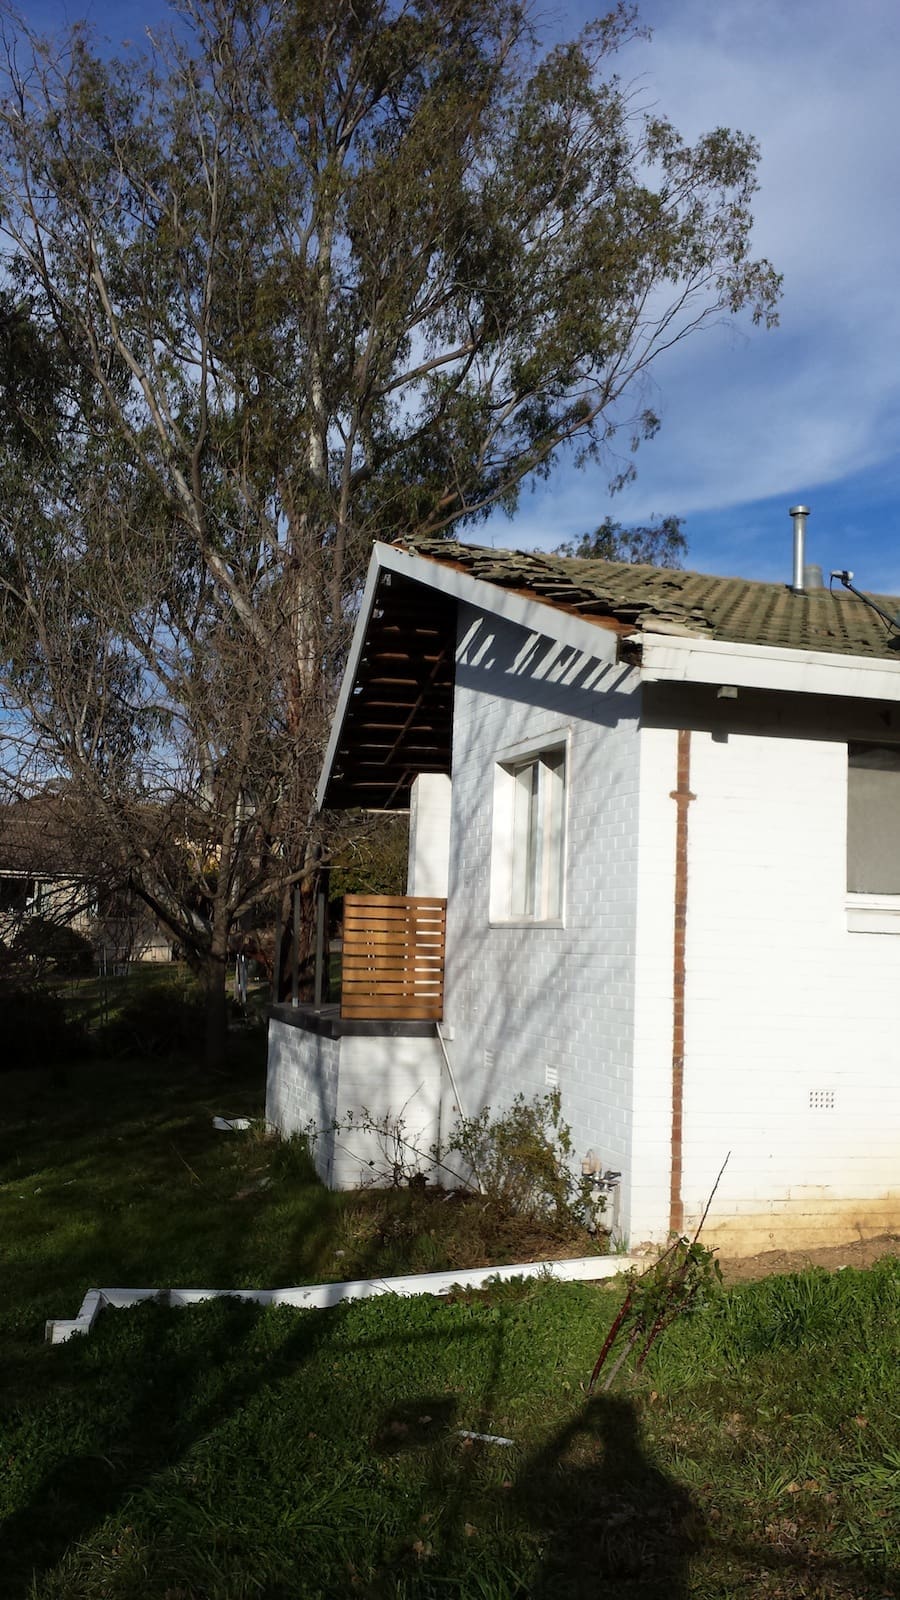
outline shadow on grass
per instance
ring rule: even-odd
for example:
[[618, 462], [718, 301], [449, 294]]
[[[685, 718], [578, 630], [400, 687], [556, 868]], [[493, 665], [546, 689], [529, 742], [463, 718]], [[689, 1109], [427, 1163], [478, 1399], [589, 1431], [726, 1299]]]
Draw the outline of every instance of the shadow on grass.
[[[703, 1519], [689, 1493], [651, 1463], [643, 1451], [635, 1406], [623, 1399], [594, 1399], [579, 1409], [574, 1418], [520, 1465], [514, 1479], [502, 1481], [499, 1494], [511, 1535], [518, 1526], [531, 1549], [522, 1562], [530, 1571], [518, 1581], [508, 1563], [491, 1578], [497, 1593], [567, 1600], [594, 1600], [598, 1596], [635, 1600], [679, 1600], [688, 1594], [688, 1563], [703, 1539]], [[408, 1551], [365, 1592], [380, 1596], [399, 1591], [430, 1594], [448, 1582], [458, 1594], [456, 1574], [478, 1560], [478, 1549], [492, 1513], [477, 1482], [487, 1454], [501, 1454], [503, 1446], [475, 1442], [457, 1453], [456, 1469], [431, 1478], [427, 1499], [440, 1505], [438, 1554], [418, 1581], [410, 1579]], [[425, 1395], [390, 1412], [380, 1427], [381, 1447], [393, 1453], [435, 1445], [455, 1421], [455, 1408]]]
[[[190, 1336], [189, 1313], [145, 1305], [130, 1311], [106, 1314], [121, 1320], [101, 1357], [110, 1363], [110, 1415], [82, 1428], [72, 1448], [39, 1483], [26, 1506], [3, 1522], [4, 1600], [27, 1600], [70, 1550], [135, 1497], [159, 1474], [178, 1467], [196, 1443], [221, 1426], [288, 1370], [309, 1361], [330, 1332], [329, 1319], [321, 1314], [299, 1317], [295, 1333], [282, 1346], [275, 1366], [248, 1358], [240, 1368], [245, 1379], [235, 1379], [236, 1368], [259, 1315], [258, 1308], [238, 1302], [218, 1302], [215, 1324], [204, 1339], [180, 1339], [177, 1319], [184, 1319], [184, 1332]], [[77, 1379], [82, 1350], [74, 1350], [70, 1359]], [[65, 1363], [69, 1351], [56, 1351]]]
[[[340, 1324], [353, 1315], [350, 1304], [298, 1315], [292, 1331], [262, 1358], [258, 1333], [267, 1313], [252, 1304], [222, 1300], [194, 1310], [170, 1310], [150, 1304], [106, 1315], [102, 1332], [51, 1353], [69, 1369], [58, 1376], [61, 1388], [92, 1385], [95, 1407], [64, 1454], [33, 1489], [27, 1504], [2, 1523], [3, 1600], [33, 1600], [48, 1579], [53, 1595], [69, 1595], [65, 1558], [100, 1533], [105, 1568], [139, 1524], [151, 1528], [150, 1547], [165, 1543], [166, 1582], [174, 1572], [190, 1586], [199, 1552], [165, 1522], [165, 1505], [185, 1494], [181, 1477], [193, 1449], [237, 1421], [244, 1455], [254, 1452], [254, 1418], [297, 1436], [297, 1393], [303, 1394], [303, 1372], [328, 1343], [377, 1363], [396, 1346], [393, 1336], [340, 1341]], [[456, 1400], [444, 1394], [403, 1405], [365, 1448], [375, 1459], [420, 1445], [430, 1448], [446, 1438], [455, 1420]], [[479, 1340], [478, 1330], [442, 1328], [416, 1335], [416, 1345], [446, 1348]], [[332, 1591], [254, 1582], [252, 1591], [275, 1598]], [[267, 1469], [278, 1465], [263, 1454], [251, 1471], [264, 1509]], [[157, 1574], [143, 1572], [145, 1582], [133, 1590], [116, 1587], [111, 1593], [157, 1594]], [[224, 1480], [216, 1497], [227, 1525], [232, 1484]], [[279, 1389], [284, 1382], [294, 1386], [293, 1397], [283, 1410]], [[173, 1591], [181, 1598], [208, 1593], [191, 1586]], [[106, 1588], [83, 1587], [79, 1579], [78, 1594], [107, 1593]], [[222, 1571], [220, 1593], [231, 1593], [228, 1571]], [[302, 1488], [284, 1483], [287, 1494], [302, 1499]], [[300, 1550], [297, 1571], [305, 1573], [309, 1557]], [[145, 1489], [153, 1503], [140, 1504]]]
[[[756, 1542], [710, 1524], [697, 1498], [658, 1466], [642, 1438], [638, 1406], [627, 1396], [591, 1398], [523, 1458], [501, 1446], [460, 1440], [459, 1427], [492, 1433], [502, 1421], [506, 1316], [448, 1326], [446, 1312], [427, 1327], [404, 1322], [401, 1301], [359, 1315], [352, 1305], [296, 1316], [226, 1301], [192, 1312], [151, 1307], [112, 1314], [92, 1342], [58, 1352], [60, 1394], [80, 1389], [87, 1403], [86, 1420], [4, 1529], [4, 1600], [74, 1593], [158, 1596], [174, 1581], [178, 1597], [243, 1595], [251, 1571], [256, 1592], [270, 1600], [348, 1593], [379, 1600], [391, 1597], [490, 1596], [492, 1600], [681, 1600], [691, 1594], [761, 1593], [832, 1600], [896, 1593], [895, 1576], [880, 1582], [861, 1564], [818, 1556], [795, 1537], [770, 1529]], [[108, 1591], [103, 1576], [135, 1528], [148, 1566], [130, 1589], [124, 1573]], [[297, 1530], [277, 1548], [267, 1541], [280, 1516]], [[415, 1365], [435, 1376], [412, 1394], [403, 1377]], [[445, 1386], [453, 1374], [479, 1373], [467, 1391]], [[342, 1487], [352, 1479], [363, 1496], [342, 1507]], [[305, 1495], [325, 1509], [305, 1523]], [[202, 1521], [191, 1523], [195, 1482]], [[316, 1562], [332, 1562], [318, 1584]], [[309, 1438], [298, 1453], [284, 1446]]]
[[598, 1397], [591, 1400], [520, 1471], [515, 1489], [524, 1515], [545, 1534], [546, 1541], [539, 1574], [530, 1591], [535, 1597], [575, 1597], [614, 1594], [649, 1600], [678, 1600], [687, 1593], [688, 1564], [704, 1539], [704, 1518], [690, 1495], [649, 1460], [643, 1448], [636, 1408], [627, 1399]]

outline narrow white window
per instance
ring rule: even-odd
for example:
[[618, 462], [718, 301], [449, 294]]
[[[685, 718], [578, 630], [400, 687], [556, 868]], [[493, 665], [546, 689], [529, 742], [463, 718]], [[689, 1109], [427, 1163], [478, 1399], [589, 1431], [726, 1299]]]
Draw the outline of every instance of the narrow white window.
[[493, 920], [554, 921], [562, 918], [565, 839], [565, 747], [559, 746], [539, 751], [520, 760], [498, 764], [495, 789], [494, 864], [492, 890], [492, 916]]

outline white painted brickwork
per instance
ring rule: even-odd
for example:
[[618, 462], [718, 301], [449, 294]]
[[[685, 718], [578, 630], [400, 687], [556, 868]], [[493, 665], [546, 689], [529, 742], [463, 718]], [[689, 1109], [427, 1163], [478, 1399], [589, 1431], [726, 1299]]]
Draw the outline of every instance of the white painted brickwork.
[[442, 1058], [437, 1038], [346, 1035], [339, 1039], [329, 1039], [272, 1017], [269, 1023], [266, 1117], [284, 1137], [318, 1130], [312, 1148], [317, 1172], [323, 1181], [340, 1190], [383, 1178], [391, 1156], [390, 1142], [359, 1125], [361, 1120], [404, 1119], [404, 1136], [425, 1155], [438, 1140]]
[[324, 1183], [331, 1182], [333, 1138], [330, 1132], [336, 1116], [340, 1041], [310, 1033], [271, 1017], [268, 1026], [268, 1048], [266, 1120], [287, 1138], [308, 1133], [311, 1125], [322, 1131], [316, 1141], [313, 1152], [317, 1172]]
[[688, 1218], [697, 1213], [729, 1148], [732, 1153], [707, 1229], [710, 1238], [752, 1249], [877, 1233], [900, 1223], [900, 936], [848, 932], [845, 891], [847, 748], [843, 742], [729, 733], [726, 739], [695, 731], [692, 742], [688, 909], [684, 1193]]
[[[606, 1165], [627, 1173], [630, 1165], [638, 799], [635, 675], [614, 664], [615, 637], [597, 629], [597, 658], [587, 658], [501, 620], [461, 606], [454, 722], [453, 783], [445, 1017], [454, 1034], [449, 1048], [466, 1113], [472, 1114], [485, 1104], [502, 1111], [520, 1090], [528, 1097], [546, 1092], [548, 1066], [557, 1071], [564, 1119], [571, 1125], [578, 1159], [592, 1147]], [[567, 854], [563, 927], [489, 925], [493, 785], [496, 760], [518, 744], [543, 739], [567, 742]]]
[[[848, 910], [845, 882], [847, 737], [883, 738], [880, 708], [773, 692], [797, 663], [768, 659], [765, 712], [740, 699], [738, 712], [674, 683], [666, 695], [649, 688], [642, 726], [637, 672], [615, 665], [616, 637], [597, 627], [595, 656], [528, 631], [524, 624], [460, 603], [450, 799], [445, 1030], [463, 1112], [506, 1109], [517, 1093], [540, 1095], [556, 1080], [579, 1160], [589, 1150], [623, 1174], [620, 1230], [632, 1244], [667, 1235], [671, 1162], [677, 727], [692, 727], [688, 823], [683, 1176], [686, 1227], [696, 1221], [727, 1151], [732, 1154], [707, 1225], [706, 1238], [736, 1252], [809, 1245], [900, 1229], [900, 900]], [[272, 1023], [268, 1115], [286, 1131], [341, 1118], [350, 1107], [403, 1112], [424, 1145], [450, 1126], [455, 1105], [436, 1039], [324, 1039]], [[541, 744], [566, 750], [566, 867], [563, 917], [554, 924], [504, 923], [490, 917], [496, 768], [532, 755]], [[443, 884], [448, 794], [445, 779], [417, 789], [410, 884]], [[372, 1151], [361, 1145], [320, 1154], [320, 1168], [336, 1185], [356, 1182]], [[667, 643], [672, 677], [684, 659], [684, 641]], [[757, 656], [744, 646], [745, 670], [759, 668]]]
[[640, 734], [640, 840], [635, 981], [634, 1101], [632, 1182], [629, 1200], [629, 1236], [633, 1242], [665, 1239], [668, 1229], [671, 1156], [674, 919], [676, 828], [676, 806], [672, 796], [677, 776], [677, 735], [673, 730], [642, 727]]

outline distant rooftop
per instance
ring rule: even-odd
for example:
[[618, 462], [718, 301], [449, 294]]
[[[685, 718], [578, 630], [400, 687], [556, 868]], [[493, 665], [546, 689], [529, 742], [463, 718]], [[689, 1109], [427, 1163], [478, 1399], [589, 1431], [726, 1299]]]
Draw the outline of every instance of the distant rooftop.
[[[584, 615], [651, 632], [655, 629], [744, 644], [890, 659], [900, 658], [900, 628], [896, 635], [865, 603], [837, 585], [796, 594], [786, 585], [636, 564], [579, 559], [539, 553], [498, 550], [441, 540], [404, 543], [409, 552], [460, 569], [485, 582], [532, 595], [537, 599]], [[899, 597], [872, 595], [893, 616], [900, 608]]]

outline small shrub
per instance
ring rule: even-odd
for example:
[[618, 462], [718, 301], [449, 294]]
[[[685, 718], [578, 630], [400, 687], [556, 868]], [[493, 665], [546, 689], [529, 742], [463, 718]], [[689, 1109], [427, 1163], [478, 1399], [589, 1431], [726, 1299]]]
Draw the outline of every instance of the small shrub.
[[204, 1032], [204, 1008], [199, 995], [170, 986], [154, 988], [131, 996], [124, 1001], [116, 1016], [98, 1034], [98, 1046], [104, 1052], [115, 1056], [133, 1054], [156, 1056], [167, 1056], [197, 1049], [202, 1045]]
[[17, 964], [27, 962], [39, 972], [51, 971], [61, 974], [71, 975], [92, 973], [94, 966], [93, 946], [86, 937], [70, 926], [39, 917], [33, 917], [24, 922], [16, 934], [12, 948], [13, 961]]
[[574, 1147], [569, 1126], [561, 1119], [561, 1095], [555, 1090], [527, 1101], [520, 1093], [506, 1112], [492, 1118], [490, 1107], [484, 1107], [476, 1117], [459, 1117], [447, 1143], [446, 1150], [460, 1156], [483, 1194], [499, 1211], [535, 1221], [583, 1225], [588, 1209], [588, 1192], [591, 1181], [576, 1177], [571, 1165]]

